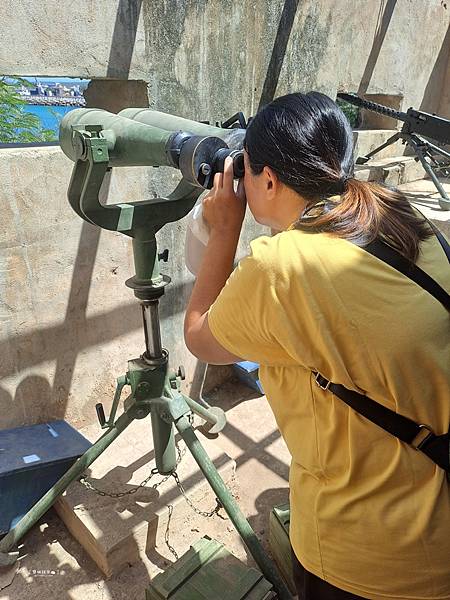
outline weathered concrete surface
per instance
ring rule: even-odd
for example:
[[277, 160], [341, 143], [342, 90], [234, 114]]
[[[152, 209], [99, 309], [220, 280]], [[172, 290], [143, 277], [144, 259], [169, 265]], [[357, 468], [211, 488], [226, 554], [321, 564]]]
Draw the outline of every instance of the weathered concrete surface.
[[415, 161], [413, 157], [407, 156], [400, 156], [396, 157], [392, 157], [379, 160], [371, 160], [364, 165], [355, 165], [355, 175], [357, 179], [365, 181], [376, 181], [387, 185], [396, 187], [402, 184], [413, 182], [421, 179], [425, 176], [425, 172], [420, 162]]
[[[100, 230], [82, 221], [70, 207], [66, 195], [73, 165], [58, 148], [0, 150], [0, 210], [3, 219], [0, 246], [0, 429], [64, 417], [79, 427], [95, 419], [95, 404], [102, 401], [108, 411], [114, 393], [116, 377], [124, 373], [129, 359], [140, 355], [145, 350], [139, 303], [123, 282], [134, 273], [130, 241], [124, 235]], [[205, 368], [186, 349], [183, 339], [183, 319], [193, 281], [184, 264], [185, 219], [164, 228], [157, 236], [160, 249], [169, 248], [169, 260], [161, 269], [173, 279], [160, 303], [160, 311], [163, 345], [170, 350], [172, 368], [184, 363], [187, 374], [185, 390], [198, 396], [205, 374]], [[174, 187], [179, 177], [176, 171], [168, 169], [125, 168], [114, 170], [108, 199], [113, 202], [142, 200], [166, 193]], [[247, 242], [262, 230], [249, 218], [241, 247], [242, 254], [245, 250]]]
[[[377, 148], [387, 141], [391, 136], [395, 134], [395, 130], [391, 129], [372, 129], [368, 130], [360, 129], [355, 129], [353, 132], [354, 146], [354, 156], [355, 160], [360, 156], [364, 156]], [[404, 147], [398, 139], [396, 142], [388, 146], [379, 152], [376, 156], [377, 159], [383, 159], [402, 155]]]
[[[450, 28], [449, 28], [443, 45], [441, 54], [442, 56], [442, 62], [444, 65], [445, 57], [447, 57], [445, 70], [443, 74], [441, 90], [436, 95], [439, 100], [439, 104], [437, 110], [437, 114], [441, 115], [446, 118], [450, 119]], [[440, 80], [439, 73], [436, 77], [438, 82]]]
[[146, 81], [125, 81], [117, 79], [110, 79], [106, 80], [92, 80], [85, 91], [84, 95], [87, 107], [92, 107], [101, 108], [110, 112], [117, 113], [124, 108], [139, 107], [148, 107], [149, 103], [148, 98], [148, 87]]
[[72, 2], [45, 1], [38, 3], [23, 1], [19, 3], [7, 0], [0, 4], [1, 39], [0, 62], [2, 72], [12, 74], [57, 76], [110, 77], [141, 79], [146, 73], [145, 33], [142, 24], [141, 8], [142, 0], [92, 0]]
[[[47, 0], [38, 3], [25, 0], [3, 0], [0, 4], [0, 73], [24, 75], [73, 76], [143, 80], [149, 83], [152, 106], [197, 118], [222, 118], [241, 108], [248, 114], [254, 113], [261, 98], [294, 90], [318, 89], [334, 94], [338, 88], [371, 93], [396, 94], [404, 97], [404, 106], [421, 106], [429, 83], [428, 98], [439, 92], [443, 83], [434, 70], [445, 40], [449, 22], [449, 7], [439, 0], [403, 0], [383, 2], [376, 0], [308, 0], [299, 2], [279, 0], [230, 0], [184, 0], [176, 2], [141, 0], [81, 0], [74, 2]], [[277, 29], [283, 15], [283, 27]]]
[[[441, 230], [446, 236], [450, 241], [450, 211], [441, 209], [439, 203], [439, 195], [433, 183], [429, 178], [404, 184], [399, 186], [399, 188], [417, 208]], [[448, 196], [450, 197], [450, 181], [442, 179], [441, 182]]]

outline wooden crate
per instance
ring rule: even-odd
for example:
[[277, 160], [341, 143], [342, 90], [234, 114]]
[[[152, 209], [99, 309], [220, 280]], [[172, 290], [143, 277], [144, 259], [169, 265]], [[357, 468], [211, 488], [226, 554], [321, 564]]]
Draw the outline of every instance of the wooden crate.
[[271, 512], [269, 522], [269, 543], [273, 557], [283, 576], [292, 594], [296, 594], [296, 590], [294, 582], [292, 561], [291, 546], [289, 538], [290, 510], [289, 503], [281, 505], [275, 506]]
[[206, 536], [193, 544], [189, 550], [178, 560], [162, 573], [157, 575], [146, 590], [146, 600], [242, 600], [271, 600], [276, 597], [272, 586], [257, 569], [248, 567], [229, 552], [217, 541]]

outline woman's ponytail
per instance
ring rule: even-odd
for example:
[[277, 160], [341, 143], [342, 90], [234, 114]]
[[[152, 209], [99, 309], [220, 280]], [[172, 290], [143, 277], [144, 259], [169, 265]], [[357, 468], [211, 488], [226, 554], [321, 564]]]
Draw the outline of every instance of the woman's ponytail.
[[403, 194], [373, 182], [365, 182], [350, 177], [345, 181], [343, 194], [310, 204], [294, 227], [304, 231], [328, 233], [347, 239], [361, 246], [366, 245], [378, 237], [385, 241], [414, 263], [418, 259], [420, 241], [433, 235], [424, 218], [414, 211], [407, 199]]

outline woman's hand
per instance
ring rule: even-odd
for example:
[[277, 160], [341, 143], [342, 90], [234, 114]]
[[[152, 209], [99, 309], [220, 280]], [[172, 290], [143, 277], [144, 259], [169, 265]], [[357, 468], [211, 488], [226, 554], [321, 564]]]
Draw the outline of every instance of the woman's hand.
[[228, 234], [239, 234], [241, 229], [246, 207], [245, 193], [243, 185], [243, 180], [240, 180], [238, 187], [237, 192], [234, 191], [233, 182], [233, 160], [228, 156], [225, 160], [224, 173], [217, 173], [214, 178], [214, 183], [213, 187], [203, 200], [203, 216], [209, 227], [211, 234], [217, 233]]

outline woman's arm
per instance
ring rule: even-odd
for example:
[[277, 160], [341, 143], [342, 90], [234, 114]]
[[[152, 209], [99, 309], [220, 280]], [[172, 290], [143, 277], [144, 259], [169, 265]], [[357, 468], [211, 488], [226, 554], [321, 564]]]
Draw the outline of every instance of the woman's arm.
[[203, 216], [207, 222], [210, 229], [210, 236], [185, 316], [184, 329], [185, 342], [189, 350], [199, 359], [210, 364], [228, 364], [241, 360], [221, 346], [211, 333], [208, 324], [208, 310], [220, 293], [233, 269], [233, 263], [245, 212], [245, 198], [242, 187], [235, 194], [233, 186], [233, 162], [228, 158], [225, 162], [224, 174], [219, 173], [215, 176], [213, 190], [203, 199]]
[[236, 251], [238, 236], [221, 234], [217, 232], [211, 234], [186, 313], [184, 328], [185, 342], [191, 353], [204, 362], [212, 364], [229, 364], [241, 360], [221, 346], [211, 333], [208, 324], [208, 310], [216, 299], [226, 282], [233, 269], [233, 261]]

